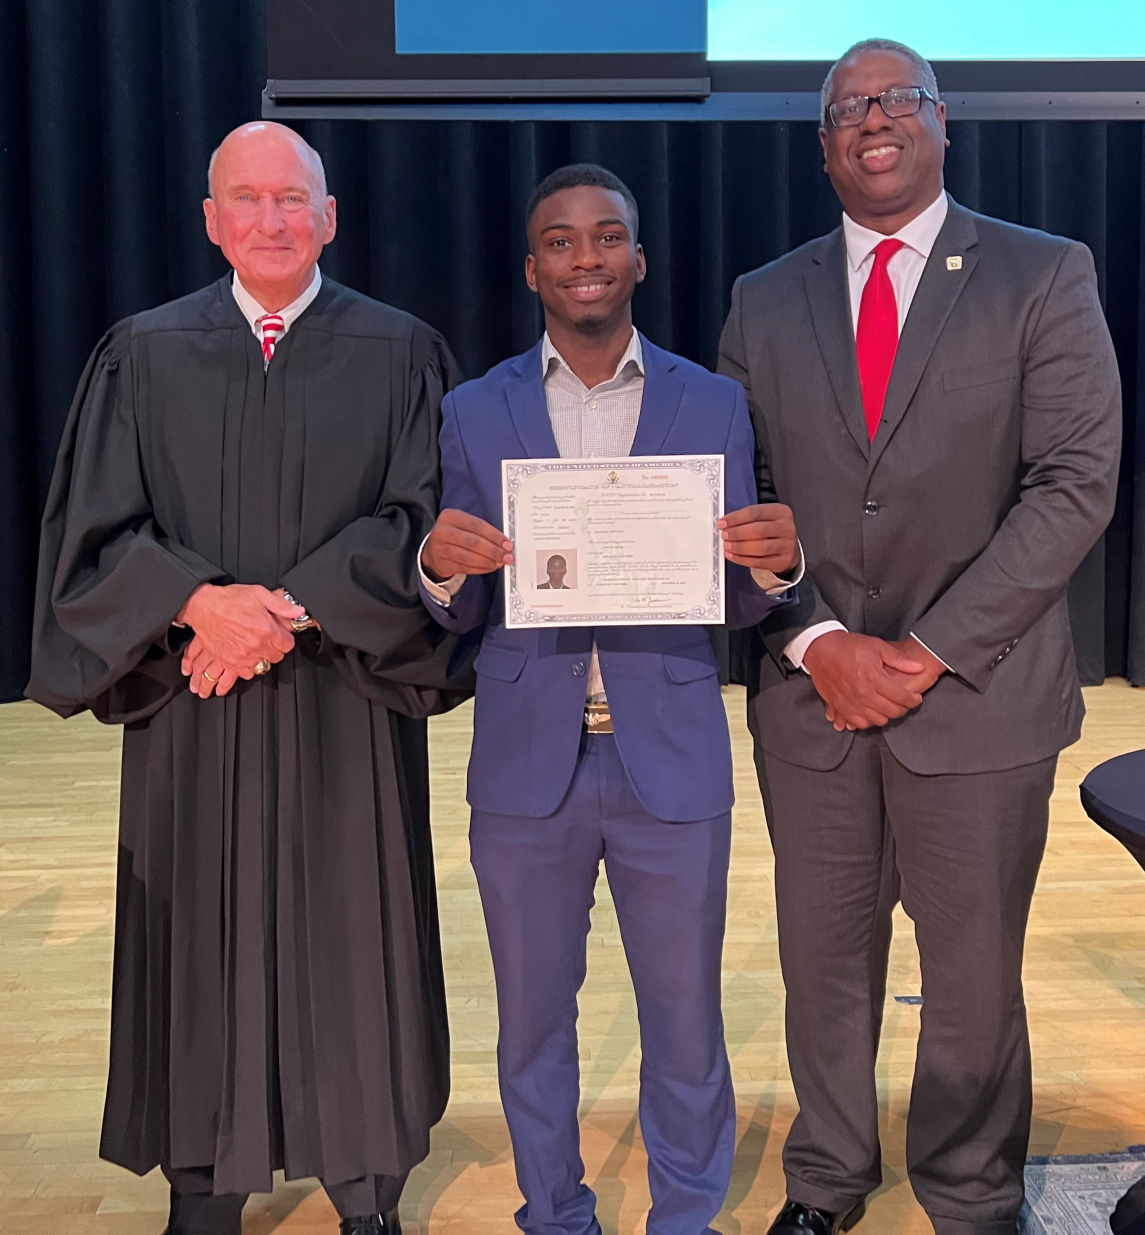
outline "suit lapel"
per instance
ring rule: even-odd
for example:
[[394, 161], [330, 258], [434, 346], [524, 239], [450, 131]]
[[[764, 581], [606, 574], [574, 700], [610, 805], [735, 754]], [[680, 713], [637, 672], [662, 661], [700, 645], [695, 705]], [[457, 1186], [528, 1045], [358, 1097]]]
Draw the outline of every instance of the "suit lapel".
[[538, 343], [533, 349], [519, 357], [514, 363], [516, 379], [507, 383], [507, 395], [511, 417], [527, 458], [558, 458], [559, 453], [547, 407], [541, 361], [542, 344]]
[[856, 357], [854, 329], [851, 318], [845, 241], [841, 227], [824, 239], [812, 256], [813, 263], [805, 272], [805, 286], [810, 308], [810, 315], [820, 351], [834, 392], [838, 407], [848, 430], [865, 457], [870, 455], [870, 442], [865, 423]]
[[[874, 467], [907, 411], [943, 328], [977, 264], [977, 232], [972, 213], [951, 201], [948, 214], [929, 257], [903, 327], [881, 421], [870, 452], [870, 468]], [[949, 258], [961, 259], [956, 269], [949, 269]]]
[[631, 453], [636, 456], [659, 454], [680, 407], [685, 385], [675, 371], [676, 361], [670, 354], [653, 345], [641, 334], [645, 374], [645, 381], [639, 421]]

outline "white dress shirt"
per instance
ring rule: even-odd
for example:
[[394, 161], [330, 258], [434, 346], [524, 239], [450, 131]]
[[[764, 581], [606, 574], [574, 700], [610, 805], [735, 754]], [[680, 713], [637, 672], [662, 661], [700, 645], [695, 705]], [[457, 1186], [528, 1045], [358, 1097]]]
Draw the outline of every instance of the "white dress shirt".
[[[322, 281], [320, 271], [316, 265], [313, 279], [304, 292], [290, 304], [276, 313], [283, 319], [283, 329], [279, 338], [284, 337], [293, 323], [310, 305], [318, 294]], [[232, 290], [235, 300], [251, 327], [253, 333], [261, 340], [261, 336], [255, 322], [268, 312], [244, 287], [236, 270], [233, 275]]]
[[[883, 241], [891, 238], [903, 241], [903, 247], [889, 259], [887, 270], [896, 297], [900, 335], [925, 267], [948, 212], [948, 199], [944, 190], [932, 204], [891, 237], [863, 227], [844, 214], [843, 227], [847, 256], [847, 269], [852, 327], [857, 332], [862, 295], [874, 264], [874, 250]], [[816, 624], [803, 631], [786, 646], [785, 655], [795, 668], [802, 668], [806, 651], [818, 637], [831, 631], [847, 629], [841, 623], [833, 620]]]
[[948, 214], [948, 199], [944, 191], [934, 202], [892, 237], [864, 228], [844, 213], [843, 226], [848, 261], [847, 268], [853, 330], [857, 333], [862, 294], [874, 264], [874, 250], [885, 239], [901, 240], [904, 246], [890, 258], [887, 269], [897, 302], [899, 332], [901, 332], [928, 259]]
[[[636, 328], [612, 378], [591, 388], [586, 387], [553, 345], [546, 331], [542, 341], [541, 359], [547, 408], [560, 458], [622, 457], [630, 454], [639, 423], [645, 380], [643, 353], [639, 334]], [[421, 576], [427, 591], [436, 602], [447, 607], [468, 577], [460, 573], [441, 583], [432, 582], [422, 569]], [[589, 703], [606, 703], [606, 698], [597, 649], [593, 644], [585, 696]], [[796, 579], [788, 583], [769, 571], [752, 571], [756, 584], [776, 596], [794, 585], [803, 574], [801, 565]]]

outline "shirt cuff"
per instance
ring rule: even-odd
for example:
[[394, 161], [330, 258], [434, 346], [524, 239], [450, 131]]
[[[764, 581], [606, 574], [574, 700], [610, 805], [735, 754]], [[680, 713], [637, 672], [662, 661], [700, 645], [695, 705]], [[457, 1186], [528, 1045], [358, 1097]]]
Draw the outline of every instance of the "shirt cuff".
[[441, 582], [434, 581], [428, 577], [422, 562], [422, 554], [429, 537], [427, 536], [419, 548], [417, 560], [418, 568], [422, 584], [429, 595], [435, 602], [443, 607], [448, 608], [453, 598], [460, 590], [468, 576], [463, 573], [459, 573]]
[[802, 548], [800, 543], [799, 548], [800, 557], [798, 565], [793, 572], [785, 572], [795, 576], [787, 580], [771, 571], [760, 568], [751, 568], [753, 581], [770, 595], [777, 596], [796, 586], [803, 579], [805, 572], [805, 561]]
[[955, 670], [927, 645], [915, 634], [911, 631], [911, 637], [940, 662], [949, 673], [956, 674]]
[[822, 635], [834, 631], [841, 631], [846, 632], [846, 627], [834, 619], [813, 625], [802, 632], [786, 645], [784, 653], [789, 662], [798, 670], [804, 670], [803, 662], [806, 652], [813, 642]]

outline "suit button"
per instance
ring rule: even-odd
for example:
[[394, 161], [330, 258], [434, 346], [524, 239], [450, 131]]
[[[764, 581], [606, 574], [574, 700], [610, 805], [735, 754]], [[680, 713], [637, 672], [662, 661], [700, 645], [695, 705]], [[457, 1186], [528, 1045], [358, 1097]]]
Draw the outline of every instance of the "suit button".
[[586, 665], [582, 662], [575, 662], [572, 667], [573, 676], [582, 677], [586, 674]]
[[878, 599], [881, 595], [881, 588], [876, 585], [867, 588], [867, 597], [873, 600]]
[[864, 506], [864, 513], [869, 516], [873, 516], [878, 514], [880, 509], [879, 504], [873, 501], [867, 501]]

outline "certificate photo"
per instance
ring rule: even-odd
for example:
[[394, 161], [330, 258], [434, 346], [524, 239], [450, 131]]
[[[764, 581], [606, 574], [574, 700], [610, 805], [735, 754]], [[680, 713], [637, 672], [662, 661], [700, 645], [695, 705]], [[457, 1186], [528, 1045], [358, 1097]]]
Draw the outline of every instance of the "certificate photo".
[[553, 552], [547, 548], [536, 552], [537, 568], [537, 590], [575, 590], [577, 586], [577, 551], [573, 549], [563, 549], [559, 552]]
[[505, 568], [506, 625], [510, 627], [723, 623], [724, 617], [724, 561], [718, 523], [723, 514], [723, 456], [707, 455], [577, 459], [505, 460], [502, 465], [504, 529], [515, 545], [514, 563]]

